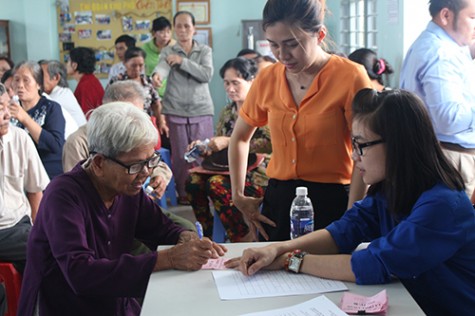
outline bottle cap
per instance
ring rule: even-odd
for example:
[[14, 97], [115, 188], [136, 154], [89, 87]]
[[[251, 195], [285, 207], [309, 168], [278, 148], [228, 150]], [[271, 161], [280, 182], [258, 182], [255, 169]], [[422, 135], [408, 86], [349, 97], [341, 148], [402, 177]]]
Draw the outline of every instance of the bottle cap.
[[307, 187], [297, 187], [296, 190], [296, 195], [299, 196], [306, 196], [308, 193]]
[[150, 185], [146, 187], [145, 191], [148, 195], [152, 194], [153, 190], [154, 190], [153, 187], [151, 187]]

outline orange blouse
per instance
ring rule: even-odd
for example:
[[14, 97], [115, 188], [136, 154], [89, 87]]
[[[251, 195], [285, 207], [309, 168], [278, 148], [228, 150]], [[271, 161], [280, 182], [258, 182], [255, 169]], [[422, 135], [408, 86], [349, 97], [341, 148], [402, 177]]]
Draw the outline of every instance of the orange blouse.
[[269, 177], [281, 180], [301, 179], [312, 182], [350, 184], [352, 169], [350, 132], [351, 128], [351, 107], [354, 96], [360, 89], [373, 87], [363, 67], [343, 58], [333, 55], [327, 63], [316, 76], [298, 108], [295, 103], [286, 79], [284, 67], [280, 62], [261, 71], [254, 82], [243, 106], [240, 111], [240, 115], [249, 125], [260, 127], [268, 124], [270, 129], [273, 152], [267, 171]]

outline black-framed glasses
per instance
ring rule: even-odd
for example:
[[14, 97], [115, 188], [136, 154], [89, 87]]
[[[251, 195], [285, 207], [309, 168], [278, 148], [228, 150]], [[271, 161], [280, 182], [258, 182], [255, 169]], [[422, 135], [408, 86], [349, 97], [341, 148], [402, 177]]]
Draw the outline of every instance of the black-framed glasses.
[[352, 143], [353, 149], [358, 155], [359, 156], [363, 156], [363, 149], [368, 147], [376, 145], [382, 143], [384, 143], [384, 140], [382, 139], [364, 143], [358, 143], [354, 137], [351, 139]]
[[[112, 161], [127, 169], [127, 173], [131, 175], [137, 174], [141, 172], [146, 165], [148, 169], [152, 169], [156, 167], [157, 167], [161, 160], [161, 156], [159, 154], [155, 153], [151, 156], [151, 157], [145, 160], [128, 165], [114, 158], [104, 155], [103, 156], [107, 159]], [[94, 152], [90, 153], [94, 155]]]

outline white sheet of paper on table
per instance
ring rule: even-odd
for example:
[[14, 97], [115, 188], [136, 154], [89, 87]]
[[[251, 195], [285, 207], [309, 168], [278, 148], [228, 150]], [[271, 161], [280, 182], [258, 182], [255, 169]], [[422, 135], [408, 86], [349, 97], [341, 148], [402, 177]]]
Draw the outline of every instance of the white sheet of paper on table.
[[343, 282], [324, 279], [303, 274], [293, 274], [283, 270], [275, 271], [260, 271], [252, 276], [244, 276], [241, 272], [234, 270], [212, 271], [218, 292], [221, 300], [233, 300], [253, 298], [282, 296], [312, 294], [349, 290]]
[[333, 302], [323, 295], [322, 295], [315, 298], [300, 304], [294, 305], [289, 307], [261, 312], [252, 313], [241, 315], [242, 316], [309, 316], [347, 316], [347, 314], [340, 310]]

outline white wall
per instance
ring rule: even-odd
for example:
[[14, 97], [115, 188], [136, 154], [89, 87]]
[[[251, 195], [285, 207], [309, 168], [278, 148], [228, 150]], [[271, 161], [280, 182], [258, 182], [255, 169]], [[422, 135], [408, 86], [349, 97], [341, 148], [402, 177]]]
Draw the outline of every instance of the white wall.
[[0, 19], [9, 20], [10, 22], [10, 31], [11, 51], [12, 59], [17, 62], [27, 59], [26, 38], [26, 29], [24, 13], [24, 8], [23, 1], [0, 0]]
[[236, 57], [237, 52], [242, 49], [242, 39], [241, 20], [245, 20], [262, 19], [262, 13], [266, 0], [211, 0], [211, 24], [213, 36], [213, 52], [215, 73], [212, 81], [210, 87], [216, 110], [215, 115], [216, 120], [220, 110], [226, 104], [226, 95], [223, 86], [222, 80], [219, 75], [219, 69], [228, 59]]

